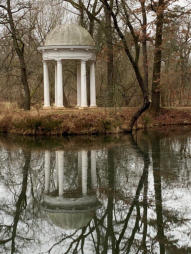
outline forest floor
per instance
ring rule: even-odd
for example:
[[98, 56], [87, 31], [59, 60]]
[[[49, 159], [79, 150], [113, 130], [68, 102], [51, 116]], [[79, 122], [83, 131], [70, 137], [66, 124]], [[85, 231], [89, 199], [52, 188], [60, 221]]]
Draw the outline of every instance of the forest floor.
[[[26, 135], [67, 135], [100, 134], [119, 133], [128, 132], [128, 127], [131, 117], [137, 108], [105, 108], [87, 109], [81, 110], [73, 108], [60, 110], [52, 109], [51, 110], [33, 109], [29, 112], [17, 109], [16, 107], [0, 107], [0, 133], [12, 133]], [[135, 129], [151, 128], [173, 125], [191, 125], [191, 107], [179, 107], [175, 108], [162, 108], [160, 112], [156, 117], [147, 112], [141, 117], [135, 126]]]

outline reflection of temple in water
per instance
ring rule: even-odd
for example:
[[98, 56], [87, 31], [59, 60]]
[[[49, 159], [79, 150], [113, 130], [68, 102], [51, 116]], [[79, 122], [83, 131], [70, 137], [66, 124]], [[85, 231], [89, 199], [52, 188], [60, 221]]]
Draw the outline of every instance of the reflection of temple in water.
[[79, 151], [75, 153], [65, 152], [60, 150], [56, 151], [55, 162], [55, 167], [51, 167], [51, 154], [49, 151], [45, 151], [45, 162], [44, 166], [45, 172], [45, 187], [43, 205], [44, 209], [53, 223], [62, 228], [69, 229], [77, 229], [86, 226], [92, 219], [99, 204], [95, 191], [97, 186], [96, 173], [96, 151], [92, 150], [89, 157], [88, 151]]

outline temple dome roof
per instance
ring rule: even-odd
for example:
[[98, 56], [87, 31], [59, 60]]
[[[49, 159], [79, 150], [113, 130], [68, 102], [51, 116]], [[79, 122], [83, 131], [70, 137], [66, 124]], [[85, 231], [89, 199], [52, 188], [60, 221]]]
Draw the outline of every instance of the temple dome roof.
[[80, 26], [76, 24], [66, 24], [62, 25], [59, 25], [54, 28], [47, 36], [45, 42], [45, 46], [90, 46], [94, 47], [95, 45], [95, 43], [93, 39], [87, 30]]

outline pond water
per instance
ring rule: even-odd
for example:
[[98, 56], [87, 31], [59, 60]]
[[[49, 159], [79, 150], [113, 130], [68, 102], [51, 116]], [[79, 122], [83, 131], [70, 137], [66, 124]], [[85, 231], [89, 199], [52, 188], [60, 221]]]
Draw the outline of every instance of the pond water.
[[0, 253], [33, 253], [37, 254], [44, 253], [52, 253], [59, 254], [68, 253], [101, 254], [120, 253], [145, 254], [150, 253], [155, 254], [182, 254], [191, 253], [191, 128], [182, 127], [177, 129], [164, 129], [152, 131], [140, 131], [133, 136], [127, 135], [96, 137], [40, 138], [36, 139], [11, 136], [0, 136]]

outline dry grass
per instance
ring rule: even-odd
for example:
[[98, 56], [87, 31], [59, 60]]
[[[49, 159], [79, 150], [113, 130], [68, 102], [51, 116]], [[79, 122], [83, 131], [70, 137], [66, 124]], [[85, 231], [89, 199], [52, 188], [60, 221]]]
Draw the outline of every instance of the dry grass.
[[18, 111], [19, 109], [17, 104], [16, 103], [4, 102], [0, 102], [0, 113], [4, 113], [8, 112], [6, 113]]
[[[17, 106], [12, 104], [2, 104], [0, 108], [0, 132], [11, 133], [26, 135], [62, 135], [97, 134], [120, 133], [128, 130], [128, 126], [130, 119], [136, 108], [120, 108], [116, 109], [112, 108], [102, 108], [82, 110], [77, 109], [51, 110], [33, 109], [29, 112], [19, 110]], [[178, 124], [176, 125], [185, 124], [191, 124], [191, 111], [187, 110], [166, 109], [162, 109], [161, 114], [156, 117], [153, 117], [147, 113], [142, 116], [135, 127], [137, 128], [145, 128], [157, 126], [171, 125]]]

